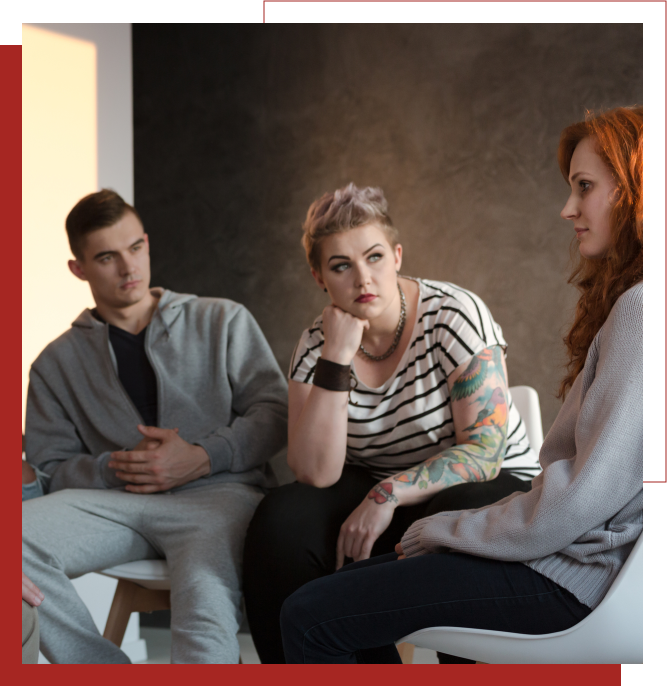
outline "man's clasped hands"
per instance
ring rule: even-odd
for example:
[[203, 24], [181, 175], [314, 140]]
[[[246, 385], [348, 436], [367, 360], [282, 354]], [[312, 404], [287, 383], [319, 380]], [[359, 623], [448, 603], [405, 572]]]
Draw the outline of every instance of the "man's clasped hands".
[[209, 456], [201, 446], [191, 444], [181, 438], [178, 433], [178, 428], [168, 429], [139, 425], [138, 428], [144, 437], [132, 450], [112, 452], [108, 465], [111, 469], [115, 469], [117, 478], [128, 482], [126, 490], [135, 493], [152, 493], [169, 490], [209, 474], [211, 466]]

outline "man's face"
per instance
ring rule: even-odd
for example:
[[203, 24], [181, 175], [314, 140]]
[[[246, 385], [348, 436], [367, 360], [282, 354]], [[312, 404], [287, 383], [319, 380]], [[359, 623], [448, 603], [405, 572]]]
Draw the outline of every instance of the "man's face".
[[69, 268], [79, 278], [88, 282], [97, 305], [112, 308], [124, 308], [138, 303], [147, 295], [150, 281], [150, 264], [148, 238], [141, 223], [133, 213], [128, 211], [116, 224], [92, 232], [85, 237], [82, 249], [82, 258], [69, 261]]

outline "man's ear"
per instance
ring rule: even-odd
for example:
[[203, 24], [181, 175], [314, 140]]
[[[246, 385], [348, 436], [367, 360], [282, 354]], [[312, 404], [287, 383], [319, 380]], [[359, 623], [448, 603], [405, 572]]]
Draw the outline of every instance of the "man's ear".
[[311, 273], [317, 284], [320, 288], [326, 291], [325, 283], [323, 281], [319, 272], [318, 273], [315, 269], [311, 269]]
[[148, 254], [149, 252], [149, 238], [147, 233], [145, 232], [143, 236], [145, 243]]
[[83, 269], [82, 268], [79, 260], [75, 259], [68, 261], [68, 266], [72, 274], [76, 276], [79, 280], [86, 281], [88, 280]]

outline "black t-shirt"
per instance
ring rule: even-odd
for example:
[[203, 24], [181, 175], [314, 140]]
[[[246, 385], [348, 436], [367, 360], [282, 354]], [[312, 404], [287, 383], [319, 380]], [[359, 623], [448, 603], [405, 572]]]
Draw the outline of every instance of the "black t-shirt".
[[[157, 382], [155, 373], [150, 363], [145, 350], [145, 343], [146, 327], [136, 335], [109, 324], [109, 337], [116, 358], [119, 378], [127, 393], [139, 412], [146, 426], [157, 426]], [[94, 309], [93, 314], [99, 321], [104, 321]]]

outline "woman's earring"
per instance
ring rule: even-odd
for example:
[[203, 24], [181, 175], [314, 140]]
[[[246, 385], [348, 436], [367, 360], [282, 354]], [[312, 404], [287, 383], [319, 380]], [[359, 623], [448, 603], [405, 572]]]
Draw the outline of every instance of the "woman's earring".
[[324, 293], [327, 293], [328, 292], [326, 287], [325, 289], [324, 287]]

